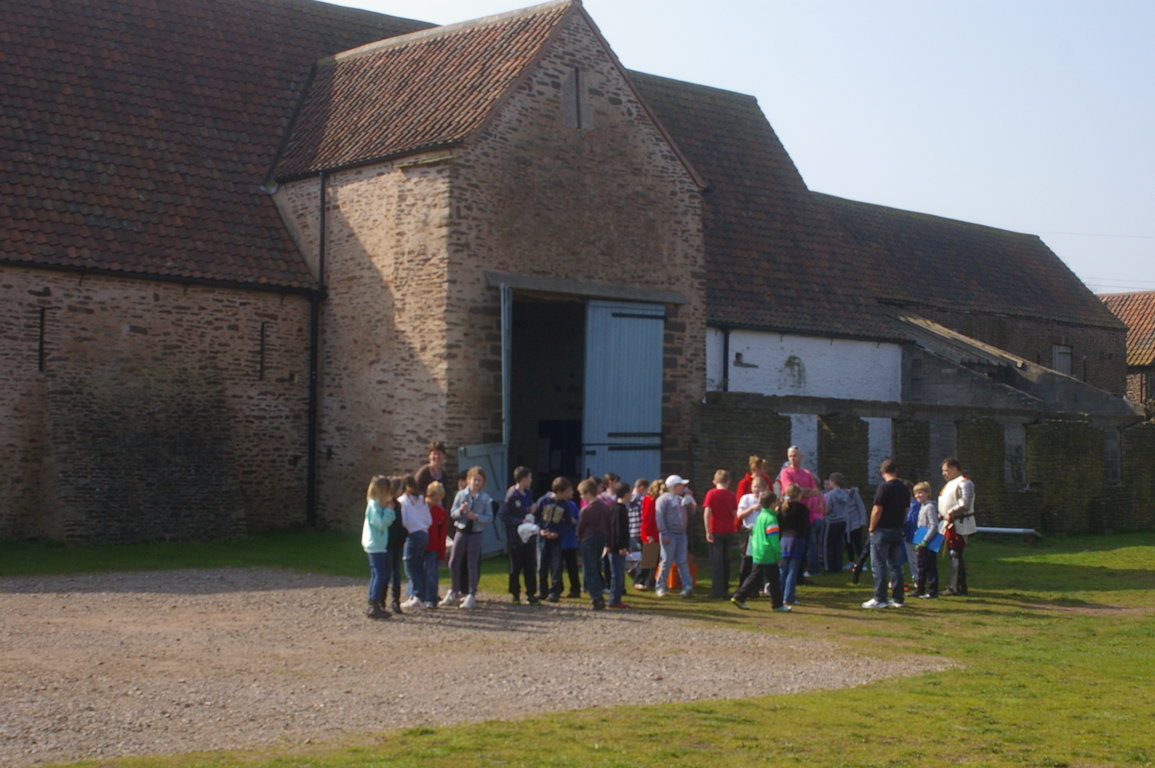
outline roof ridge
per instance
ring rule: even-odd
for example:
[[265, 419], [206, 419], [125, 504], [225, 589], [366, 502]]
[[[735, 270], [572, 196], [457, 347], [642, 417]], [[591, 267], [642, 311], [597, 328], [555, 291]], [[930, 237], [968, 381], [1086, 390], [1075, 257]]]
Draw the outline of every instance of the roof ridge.
[[383, 39], [323, 58], [319, 63], [334, 62], [400, 47], [428, 39], [438, 38], [483, 27], [490, 26], [514, 19], [526, 18], [546, 13], [561, 7], [580, 6], [582, 0], [551, 0], [546, 2], [524, 8], [492, 15], [434, 27]]
[[848, 203], [855, 205], [887, 210], [906, 215], [935, 220], [993, 231], [1015, 236], [1038, 240], [1043, 240], [1038, 234], [1018, 231], [953, 217], [921, 211], [916, 211], [904, 208], [848, 198], [814, 190], [810, 190], [811, 194], [826, 199]]

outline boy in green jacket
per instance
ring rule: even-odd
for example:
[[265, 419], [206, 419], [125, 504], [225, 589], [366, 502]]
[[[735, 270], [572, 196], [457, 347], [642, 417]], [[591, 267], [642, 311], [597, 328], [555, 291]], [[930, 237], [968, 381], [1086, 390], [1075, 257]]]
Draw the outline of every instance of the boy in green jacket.
[[730, 600], [732, 604], [744, 610], [749, 608], [746, 602], [747, 596], [757, 591], [764, 581], [770, 585], [773, 610], [783, 612], [790, 611], [791, 607], [783, 604], [783, 592], [779, 574], [778, 564], [781, 559], [781, 551], [778, 522], [774, 507], [777, 497], [773, 492], [762, 493], [759, 502], [761, 508], [751, 532], [752, 556], [754, 568]]

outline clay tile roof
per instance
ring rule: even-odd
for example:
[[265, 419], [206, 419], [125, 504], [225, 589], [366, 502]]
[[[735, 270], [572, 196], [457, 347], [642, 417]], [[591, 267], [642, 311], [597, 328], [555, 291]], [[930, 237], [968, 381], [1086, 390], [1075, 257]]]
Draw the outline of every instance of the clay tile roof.
[[315, 59], [376, 40], [425, 28], [427, 24], [304, 0], [91, 0], [82, 2], [22, 0], [0, 6], [0, 77], [5, 95], [0, 107], [0, 262], [305, 290], [315, 284], [268, 195], [260, 189]]
[[805, 183], [753, 97], [737, 93], [631, 71], [630, 77], [656, 116], [706, 182], [704, 232], [708, 270], [707, 291], [707, 319], [713, 325], [867, 338], [893, 339], [902, 336], [887, 312], [878, 312], [871, 298], [843, 277], [837, 228], [820, 205], [815, 205]]
[[846, 270], [881, 302], [901, 306], [918, 306], [1041, 318], [1101, 327], [1120, 328], [1119, 322], [1040, 238], [971, 223], [814, 193], [843, 231], [847, 257]]
[[277, 179], [297, 177], [327, 169], [346, 167], [422, 150], [450, 146], [462, 142], [486, 120], [496, 104], [539, 52], [572, 5], [565, 0], [514, 12], [419, 32], [368, 45], [319, 62], [275, 172]]
[[1148, 367], [1155, 365], [1155, 291], [1107, 294], [1098, 296], [1102, 301], [1127, 327], [1127, 357], [1129, 366]]

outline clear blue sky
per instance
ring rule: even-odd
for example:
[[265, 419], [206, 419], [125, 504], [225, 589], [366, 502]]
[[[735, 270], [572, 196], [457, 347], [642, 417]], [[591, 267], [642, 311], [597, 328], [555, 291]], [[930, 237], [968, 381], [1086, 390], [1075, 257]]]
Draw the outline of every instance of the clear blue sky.
[[[811, 188], [817, 191], [1039, 235], [1095, 293], [1155, 289], [1155, 3], [1144, 0], [875, 0], [585, 0], [584, 5], [626, 67], [754, 95]], [[532, 5], [516, 0], [343, 0], [342, 4], [438, 23], [451, 23]]]

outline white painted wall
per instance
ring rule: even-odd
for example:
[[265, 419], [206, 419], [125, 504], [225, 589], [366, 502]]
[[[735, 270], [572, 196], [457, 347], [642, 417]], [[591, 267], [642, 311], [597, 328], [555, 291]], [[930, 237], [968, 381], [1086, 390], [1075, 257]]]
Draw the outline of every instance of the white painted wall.
[[[845, 340], [741, 330], [730, 331], [728, 391], [785, 396], [801, 396], [898, 402], [901, 396], [901, 349], [898, 344]], [[720, 329], [710, 328], [707, 333], [707, 388], [713, 391], [721, 390], [726, 368], [723, 358], [724, 334]]]

